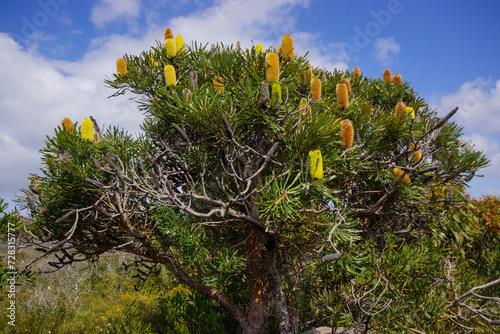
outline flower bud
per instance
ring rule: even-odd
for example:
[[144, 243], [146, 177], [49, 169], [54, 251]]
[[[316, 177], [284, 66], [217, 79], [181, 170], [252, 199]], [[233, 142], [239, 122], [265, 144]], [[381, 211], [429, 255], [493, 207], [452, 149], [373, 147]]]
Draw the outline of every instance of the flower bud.
[[395, 108], [396, 116], [400, 119], [403, 113], [406, 109], [406, 108], [405, 104], [401, 101], [399, 101], [396, 106]]
[[164, 38], [165, 40], [169, 39], [173, 39], [174, 37], [172, 32], [170, 28], [165, 28], [164, 33]]
[[355, 78], [357, 78], [361, 77], [361, 75], [360, 68], [357, 66], [355, 66], [352, 73]]
[[392, 75], [390, 70], [386, 69], [385, 71], [384, 69], [384, 75], [383, 73], [384, 78], [384, 81], [387, 83], [391, 84], [392, 80]]
[[74, 128], [72, 121], [68, 118], [64, 118], [62, 121], [62, 123], [64, 130], [70, 134], [74, 133], [73, 132], [73, 126]]
[[323, 177], [323, 169], [322, 158], [320, 150], [309, 151], [310, 165], [310, 174], [313, 179], [322, 179]]
[[396, 85], [401, 84], [402, 82], [402, 76], [398, 73], [396, 73], [393, 78], [395, 86]]

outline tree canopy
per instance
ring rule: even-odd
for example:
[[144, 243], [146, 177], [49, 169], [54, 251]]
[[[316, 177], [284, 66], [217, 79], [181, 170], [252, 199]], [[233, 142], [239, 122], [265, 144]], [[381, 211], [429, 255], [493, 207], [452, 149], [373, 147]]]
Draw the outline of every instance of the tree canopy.
[[441, 332], [472, 328], [485, 332], [499, 325], [498, 288], [500, 281], [498, 234], [478, 222], [470, 222], [465, 210], [473, 210], [466, 191], [467, 183], [490, 162], [463, 137], [462, 128], [451, 120], [458, 107], [440, 119], [407, 80], [386, 70], [381, 78], [368, 78], [356, 68], [352, 71], [318, 69], [294, 52], [292, 36], [284, 35], [281, 47], [264, 49], [259, 44], [249, 49], [221, 44], [184, 46], [182, 39], [166, 33], [166, 40], [137, 56], [127, 55], [117, 61], [117, 74], [104, 82], [115, 91], [112, 96], [127, 94], [136, 100], [145, 117], [141, 135], [133, 136], [116, 127], [101, 131], [96, 120], [86, 117], [80, 126], [66, 119], [45, 142], [41, 175], [32, 175], [24, 200], [31, 212], [31, 228], [42, 241], [55, 241], [49, 250], [62, 252], [55, 267], [93, 258], [111, 250], [135, 254], [145, 263], [162, 264], [189, 287], [218, 303], [227, 313], [226, 331], [263, 334], [273, 324], [280, 333], [296, 333], [317, 325], [372, 329], [381, 332], [402, 332], [410, 329]]

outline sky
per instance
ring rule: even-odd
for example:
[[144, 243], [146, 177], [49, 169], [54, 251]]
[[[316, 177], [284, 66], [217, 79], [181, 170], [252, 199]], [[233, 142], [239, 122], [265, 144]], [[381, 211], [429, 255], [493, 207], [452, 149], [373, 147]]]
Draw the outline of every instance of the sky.
[[116, 59], [126, 54], [138, 54], [163, 40], [163, 29], [169, 26], [175, 34], [181, 34], [188, 45], [194, 42], [234, 44], [239, 41], [244, 48], [260, 43], [265, 47], [280, 46], [283, 34], [292, 34], [296, 51], [300, 56], [308, 52], [311, 64], [328, 70], [360, 68], [366, 77], [380, 77], [385, 69], [398, 73], [442, 116], [458, 105], [459, 109], [453, 120], [463, 127], [465, 138], [471, 141], [491, 159], [491, 166], [482, 170], [482, 178], [474, 177], [468, 190], [473, 197], [500, 195], [500, 69], [498, 62], [500, 51], [500, 0], [471, 1], [397, 0], [370, 1], [306, 0], [223, 0], [211, 1], [189, 0], [1, 0], [0, 8], [0, 196], [11, 203], [21, 188], [27, 188], [29, 173], [41, 173], [40, 151], [47, 135], [51, 136], [64, 117], [80, 122], [91, 115], [102, 125], [118, 125], [133, 134], [139, 131], [143, 116], [129, 97], [107, 98], [114, 92], [102, 82], [116, 71]]

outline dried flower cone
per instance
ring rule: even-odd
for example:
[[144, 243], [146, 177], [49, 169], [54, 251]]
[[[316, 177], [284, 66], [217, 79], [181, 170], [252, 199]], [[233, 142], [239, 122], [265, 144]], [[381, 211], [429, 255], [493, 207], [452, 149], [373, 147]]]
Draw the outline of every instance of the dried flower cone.
[[177, 51], [177, 53], [181, 53], [184, 52], [185, 48], [184, 41], [183, 42], [183, 37], [180, 35], [176, 35], [175, 39], [175, 43]]
[[[412, 159], [413, 161], [417, 161], [421, 159], [421, 153], [420, 149], [416, 150], [412, 153]], [[414, 150], [415, 149], [415, 145], [413, 144], [410, 145], [410, 150]]]
[[398, 73], [396, 73], [393, 78], [395, 86], [396, 85], [398, 85], [402, 83], [402, 76]]
[[361, 77], [361, 75], [360, 68], [357, 66], [355, 66], [352, 73], [355, 78], [357, 78]]
[[391, 84], [392, 80], [392, 74], [390, 70], [386, 69], [385, 71], [384, 69], [384, 75], [383, 73], [384, 79], [384, 81], [387, 83]]
[[317, 179], [322, 179], [323, 177], [323, 169], [322, 158], [320, 150], [309, 151], [310, 165], [310, 174], [312, 178]]
[[127, 73], [127, 69], [126, 60], [122, 58], [118, 59], [117, 58], [116, 64], [117, 68], [118, 76], [121, 77]]
[[213, 81], [214, 90], [219, 91], [222, 93], [224, 89], [223, 79], [219, 76], [216, 76], [216, 77]]
[[352, 122], [348, 119], [345, 119], [341, 121], [341, 134], [340, 132], [341, 138], [341, 142], [342, 146], [344, 149], [348, 149], [353, 143], [354, 139], [354, 131]]
[[406, 108], [405, 104], [401, 101], [399, 101], [396, 106], [395, 108], [396, 116], [397, 116], [399, 120], [403, 114], [403, 113], [406, 109]]
[[61, 123], [63, 124], [64, 130], [70, 134], [74, 133], [73, 132], [73, 128], [74, 128], [72, 121], [68, 118], [64, 118]]
[[294, 49], [293, 40], [291, 36], [292, 35], [286, 34], [282, 37], [282, 49], [281, 49], [284, 55], [285, 59], [289, 60], [293, 60], [294, 58]]
[[343, 109], [348, 107], [349, 105], [348, 89], [346, 84], [342, 83], [336, 85], [337, 102], [339, 107]]
[[165, 41], [167, 39], [173, 39], [174, 37], [172, 32], [170, 28], [165, 28], [164, 33], [164, 37]]
[[176, 53], [176, 49], [174, 40], [171, 38], [165, 40], [165, 44], [166, 52], [168, 57], [175, 57]]
[[171, 65], [166, 65], [164, 68], [164, 72], [165, 80], [167, 87], [171, 86], [175, 86], [176, 84], [177, 79], [176, 78], [175, 68]]
[[94, 125], [91, 119], [87, 118], [85, 118], [84, 120], [83, 118], [81, 129], [81, 136], [83, 140], [93, 141], [94, 139]]
[[321, 97], [321, 89], [322, 84], [320, 79], [318, 78], [313, 78], [311, 81], [311, 90], [312, 100], [315, 101], [319, 100]]
[[343, 78], [343, 82], [347, 87], [347, 91], [349, 95], [351, 93], [351, 89], [350, 80], [347, 78]]
[[266, 80], [270, 83], [279, 81], [279, 58], [277, 53], [268, 53], [266, 56]]

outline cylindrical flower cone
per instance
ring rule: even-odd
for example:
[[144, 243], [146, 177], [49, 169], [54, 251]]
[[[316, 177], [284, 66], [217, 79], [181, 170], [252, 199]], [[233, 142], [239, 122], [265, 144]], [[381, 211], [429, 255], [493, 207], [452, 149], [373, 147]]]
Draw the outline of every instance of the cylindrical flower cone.
[[348, 94], [352, 93], [351, 92], [351, 89], [350, 80], [347, 78], [343, 78], [343, 83], [346, 85]]
[[176, 84], [177, 79], [176, 78], [175, 68], [171, 65], [166, 65], [164, 68], [164, 72], [165, 80], [167, 87], [171, 86], [175, 86]]
[[294, 49], [293, 40], [291, 36], [292, 35], [286, 34], [282, 37], [282, 49], [281, 49], [284, 55], [285, 59], [289, 60], [293, 60], [294, 58]]
[[[395, 167], [393, 168], [393, 172], [399, 176], [400, 178], [404, 173], [404, 171], [399, 168]], [[408, 174], [407, 174], [403, 177], [402, 182], [404, 184], [406, 184], [410, 182], [410, 178]]]
[[222, 93], [224, 89], [223, 79], [219, 76], [215, 76], [217, 77], [213, 80], [213, 85], [215, 90], [218, 91], [220, 91]]
[[176, 35], [175, 39], [175, 43], [177, 51], [177, 53], [181, 53], [184, 52], [185, 48], [184, 41], [183, 42], [183, 37], [180, 35]]
[[397, 116], [399, 120], [403, 114], [403, 113], [406, 109], [406, 108], [405, 104], [401, 101], [399, 101], [396, 106], [395, 108], [396, 116]]
[[[421, 153], [420, 149], [416, 150], [412, 153], [412, 159], [413, 161], [417, 161], [421, 159]], [[414, 150], [415, 149], [415, 145], [413, 144], [410, 145], [410, 150]]]
[[174, 37], [172, 32], [170, 28], [165, 28], [164, 33], [164, 37], [165, 41], [167, 39], [173, 39]]
[[393, 78], [395, 86], [396, 85], [398, 85], [402, 83], [402, 76], [398, 73], [396, 73]]
[[348, 89], [346, 85], [347, 84], [342, 83], [336, 85], [337, 102], [339, 107], [343, 109], [348, 107], [349, 105], [349, 98]]
[[348, 119], [345, 119], [341, 121], [341, 134], [340, 132], [341, 138], [341, 142], [342, 146], [344, 149], [348, 149], [353, 144], [354, 138], [354, 130], [352, 122]]
[[83, 118], [81, 129], [81, 136], [83, 140], [94, 141], [94, 125], [91, 119], [87, 118], [85, 118], [84, 120]]
[[318, 78], [313, 78], [311, 81], [311, 90], [312, 100], [315, 101], [319, 100], [321, 98], [321, 94], [322, 84], [320, 79]]
[[357, 78], [361, 77], [361, 75], [360, 68], [357, 66], [355, 66], [353, 70], [353, 73], [352, 73], [355, 78]]
[[384, 75], [383, 73], [384, 79], [384, 81], [387, 83], [391, 84], [392, 80], [392, 74], [390, 70], [386, 69], [385, 71], [384, 69]]
[[127, 69], [126, 60], [122, 58], [118, 59], [117, 58], [116, 64], [117, 68], [118, 76], [121, 77], [127, 73]]
[[64, 128], [64, 130], [70, 134], [74, 133], [73, 132], [73, 127], [74, 127], [72, 122], [69, 118], [65, 118], [62, 120], [62, 124]]
[[310, 174], [313, 179], [322, 179], [323, 177], [323, 171], [322, 156], [320, 150], [309, 151], [310, 165]]
[[414, 120], [415, 116], [415, 112], [413, 108], [411, 107], [406, 107], [406, 109], [405, 109], [407, 113], [409, 113], [412, 119], [413, 118]]
[[270, 83], [279, 81], [279, 58], [277, 53], [268, 53], [266, 56], [266, 80]]
[[303, 75], [304, 75], [304, 80], [307, 86], [309, 84], [314, 76], [313, 74], [313, 70], [309, 62], [308, 62], [306, 66], [306, 68]]
[[165, 40], [165, 45], [167, 56], [173, 58], [171, 57], [175, 57], [176, 53], [176, 49], [174, 40], [171, 38]]
[[257, 44], [256, 47], [256, 55], [258, 55], [263, 52], [263, 46], [261, 44]]

